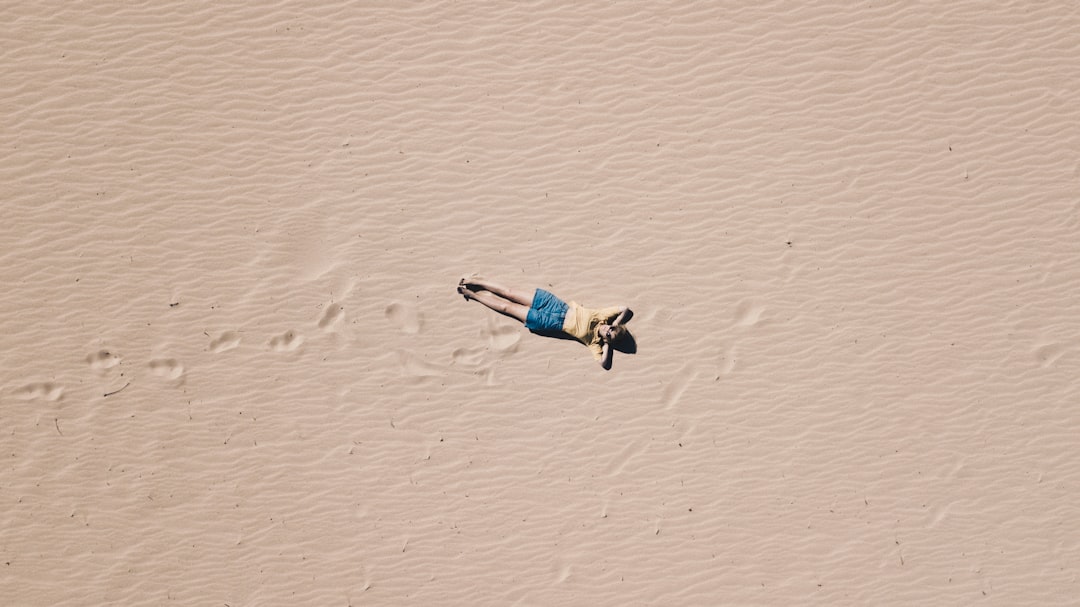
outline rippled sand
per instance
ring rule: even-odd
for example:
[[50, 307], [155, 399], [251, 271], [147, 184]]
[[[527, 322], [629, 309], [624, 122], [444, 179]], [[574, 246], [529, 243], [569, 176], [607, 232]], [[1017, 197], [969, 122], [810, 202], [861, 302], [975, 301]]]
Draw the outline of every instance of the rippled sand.
[[[1066, 605], [1080, 595], [1080, 307], [1080, 13], [1070, 4], [959, 2], [948, 3], [466, 3], [25, 3], [10, 6], [2, 73], [0, 193], [0, 595], [10, 605]], [[630, 304], [638, 350], [605, 372], [574, 342], [541, 338], [455, 294], [457, 279], [474, 271], [592, 305]]]

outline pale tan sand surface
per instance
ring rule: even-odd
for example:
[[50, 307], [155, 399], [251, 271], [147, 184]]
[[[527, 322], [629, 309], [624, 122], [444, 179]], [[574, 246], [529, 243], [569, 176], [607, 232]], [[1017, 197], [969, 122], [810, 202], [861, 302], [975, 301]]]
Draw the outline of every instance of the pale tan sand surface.
[[[8, 2], [0, 60], [0, 596], [4, 605], [1070, 605], [1080, 594], [1080, 14], [1075, 3], [959, 2], [665, 3]], [[630, 304], [638, 350], [603, 371], [580, 344], [537, 336], [453, 292], [458, 279], [471, 271], [595, 306]]]

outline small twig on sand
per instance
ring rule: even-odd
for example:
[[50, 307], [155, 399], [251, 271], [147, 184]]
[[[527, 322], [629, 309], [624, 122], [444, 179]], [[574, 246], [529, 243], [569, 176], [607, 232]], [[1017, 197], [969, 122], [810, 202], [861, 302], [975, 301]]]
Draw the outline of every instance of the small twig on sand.
[[58, 418], [54, 418], [54, 424], [58, 432], [62, 437], [63, 435], [63, 434], [58, 425]]
[[107, 397], [118, 393], [130, 385], [130, 380], [129, 382], [119, 389], [116, 390], [111, 392], [106, 393], [102, 396]]

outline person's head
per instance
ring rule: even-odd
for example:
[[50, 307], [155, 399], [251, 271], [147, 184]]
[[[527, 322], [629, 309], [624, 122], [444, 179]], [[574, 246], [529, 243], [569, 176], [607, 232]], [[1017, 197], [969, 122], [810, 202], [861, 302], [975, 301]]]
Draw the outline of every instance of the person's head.
[[626, 328], [621, 325], [614, 326], [608, 325], [601, 325], [598, 331], [602, 342], [607, 343], [617, 343], [626, 333]]

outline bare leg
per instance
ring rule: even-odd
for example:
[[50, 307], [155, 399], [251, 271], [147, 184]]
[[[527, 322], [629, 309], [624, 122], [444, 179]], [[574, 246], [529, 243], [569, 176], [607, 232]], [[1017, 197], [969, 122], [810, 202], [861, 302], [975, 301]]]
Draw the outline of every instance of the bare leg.
[[495, 311], [515, 319], [523, 323], [526, 321], [529, 308], [524, 305], [503, 298], [490, 291], [478, 291], [474, 292], [465, 286], [460, 286], [459, 291], [465, 298], [477, 301], [483, 304], [487, 307]]
[[518, 289], [513, 289], [480, 277], [474, 277], [465, 280], [466, 284], [481, 288], [510, 301], [527, 307], [531, 306], [534, 293], [533, 291], [525, 291]]

